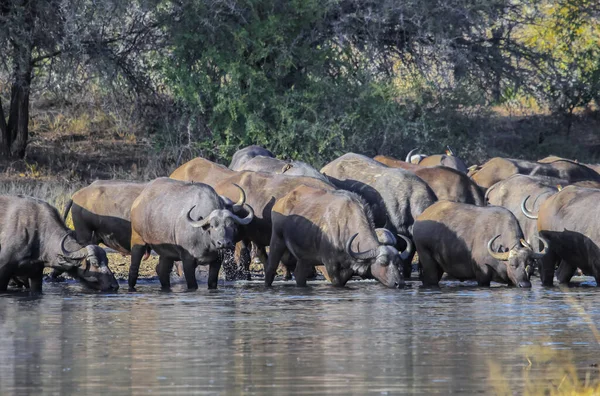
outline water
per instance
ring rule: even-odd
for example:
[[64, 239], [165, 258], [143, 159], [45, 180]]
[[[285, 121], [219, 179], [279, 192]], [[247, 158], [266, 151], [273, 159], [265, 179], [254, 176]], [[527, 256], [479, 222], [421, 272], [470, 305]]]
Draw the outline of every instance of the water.
[[[516, 393], [523, 388], [525, 370], [531, 378], [549, 376], [545, 363], [528, 362], [527, 350], [536, 344], [556, 353], [570, 353], [580, 378], [589, 372], [597, 376], [595, 364], [600, 363], [599, 346], [586, 320], [600, 324], [600, 290], [582, 285], [565, 291], [541, 288], [536, 281], [531, 291], [504, 287], [480, 288], [449, 281], [437, 290], [420, 289], [418, 281], [403, 290], [389, 290], [373, 282], [351, 282], [346, 289], [336, 289], [321, 281], [304, 290], [289, 282], [276, 283], [274, 288], [266, 291], [260, 282], [220, 285], [220, 290], [187, 292], [178, 284], [171, 293], [161, 293], [157, 282], [141, 283], [137, 293], [104, 294], [84, 291], [76, 283], [44, 285], [44, 296], [34, 298], [25, 292], [0, 294], [0, 394], [179, 394], [324, 394], [403, 394], [493, 393], [494, 386], [507, 382]], [[498, 365], [507, 378], [490, 375], [490, 363]]]

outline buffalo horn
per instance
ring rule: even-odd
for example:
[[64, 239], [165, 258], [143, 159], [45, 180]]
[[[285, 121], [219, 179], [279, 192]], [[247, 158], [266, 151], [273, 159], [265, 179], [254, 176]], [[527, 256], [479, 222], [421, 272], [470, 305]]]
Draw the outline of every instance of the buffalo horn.
[[81, 260], [86, 257], [87, 257], [87, 251], [86, 247], [80, 248], [79, 250], [72, 252], [67, 251], [64, 245], [66, 240], [69, 236], [68, 232], [62, 239], [61, 242], [61, 247], [62, 255], [67, 258], [69, 258], [75, 260]]
[[489, 254], [494, 258], [498, 260], [505, 261], [507, 261], [509, 257], [510, 252], [505, 252], [501, 253], [493, 251], [492, 246], [495, 240], [501, 236], [499, 235], [498, 235], [491, 239], [490, 239], [487, 245], [487, 249]]
[[419, 149], [417, 148], [412, 149], [409, 153], [408, 153], [406, 157], [405, 162], [410, 163], [411, 163], [411, 158], [414, 153]]
[[210, 223], [210, 217], [205, 218], [205, 219], [198, 220], [194, 220], [191, 218], [191, 214], [192, 210], [197, 206], [195, 205], [188, 211], [187, 216], [187, 220], [190, 225], [195, 228], [200, 228], [205, 226]]
[[520, 237], [520, 242], [522, 246], [526, 248], [530, 248], [531, 250], [531, 246], [525, 239], [521, 238]]
[[376, 249], [372, 249], [364, 252], [354, 252], [352, 249], [352, 244], [354, 240], [358, 235], [358, 232], [351, 237], [349, 239], [346, 244], [346, 251], [353, 259], [358, 260], [367, 260], [375, 258], [377, 255], [377, 251]]
[[522, 201], [521, 205], [521, 209], [523, 213], [527, 218], [532, 219], [534, 220], [538, 218], [538, 216], [529, 211], [526, 206], [527, 201], [530, 197], [530, 195], [529, 195]]
[[536, 238], [540, 240], [543, 244], [544, 246], [542, 251], [538, 253], [534, 253], [534, 257], [537, 259], [541, 259], [547, 252], [549, 247], [549, 245], [548, 241], [544, 238], [540, 236], [536, 236]]
[[254, 213], [253, 209], [250, 205], [244, 204], [243, 206], [249, 214], [244, 218], [241, 218], [237, 216], [238, 215], [232, 213], [231, 216], [233, 220], [237, 223], [241, 225], [248, 225], [252, 221], [254, 217]]
[[233, 183], [233, 185], [239, 189], [240, 193], [239, 199], [238, 200], [233, 206], [233, 211], [236, 212], [242, 209], [243, 208], [246, 201], [246, 194], [243, 188], [238, 185], [238, 184]]
[[400, 256], [402, 260], [406, 260], [411, 257], [412, 253], [413, 253], [414, 247], [412, 241], [407, 237], [403, 235], [399, 234], [396, 234], [405, 241], [407, 245], [406, 249], [400, 254]]

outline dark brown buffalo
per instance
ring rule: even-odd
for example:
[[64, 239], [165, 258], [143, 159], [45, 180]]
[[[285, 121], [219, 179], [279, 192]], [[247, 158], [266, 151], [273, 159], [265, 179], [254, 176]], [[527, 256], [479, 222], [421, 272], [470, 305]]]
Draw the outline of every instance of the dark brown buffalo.
[[526, 241], [533, 247], [535, 251], [539, 251], [539, 243], [535, 240], [538, 235], [537, 228], [537, 220], [531, 218], [530, 212], [537, 212], [540, 206], [546, 199], [554, 194], [558, 191], [557, 182], [561, 179], [546, 178], [516, 174], [508, 178], [495, 184], [488, 189], [486, 193], [486, 200], [489, 205], [501, 206], [511, 211], [518, 221], [524, 234]]
[[241, 167], [248, 161], [253, 158], [258, 156], [271, 157], [276, 157], [270, 151], [260, 146], [255, 145], [251, 145], [246, 147], [239, 150], [232, 156], [232, 160], [229, 166], [229, 168], [236, 171], [241, 170]]
[[471, 174], [472, 179], [481, 187], [486, 189], [490, 187], [494, 184], [515, 174], [523, 174], [535, 176], [545, 176], [564, 179], [571, 183], [579, 181], [589, 180], [600, 181], [600, 175], [591, 169], [578, 163], [568, 160], [561, 159], [548, 163], [544, 163], [529, 161], [496, 157], [491, 159], [472, 173]]
[[146, 183], [133, 182], [129, 181], [108, 180], [106, 181], [96, 181], [73, 194], [65, 209], [63, 220], [67, 218], [69, 211], [71, 212], [77, 239], [79, 243], [92, 244], [97, 244], [101, 243], [125, 255], [130, 255], [131, 230], [130, 213], [132, 204], [145, 187]]
[[[401, 169], [390, 168], [370, 158], [359, 154], [349, 153], [331, 162], [321, 169], [321, 173], [325, 174], [336, 187], [356, 193], [363, 197], [370, 206], [373, 212], [376, 227], [385, 228], [396, 234], [411, 236], [414, 220], [428, 207], [435, 202], [437, 198], [431, 188], [421, 179], [412, 172]], [[404, 277], [409, 278], [412, 270], [411, 263], [412, 257], [402, 263]]]
[[399, 168], [411, 171], [428, 184], [431, 188], [439, 200], [447, 200], [455, 202], [466, 203], [482, 206], [484, 205], [484, 197], [481, 190], [466, 174], [451, 168], [443, 166], [438, 166], [426, 167], [412, 164], [389, 157], [381, 156], [375, 156], [375, 160], [393, 168]]
[[445, 201], [441, 201], [426, 209], [415, 223], [413, 236], [423, 273], [422, 278], [423, 284], [427, 286], [438, 284], [444, 272], [459, 280], [476, 280], [480, 286], [489, 286], [491, 281], [507, 283], [524, 287], [531, 287], [529, 276], [534, 267], [535, 260], [541, 258], [547, 249], [547, 242], [543, 241], [545, 247], [543, 253], [535, 253], [527, 243], [517, 220], [509, 210], [499, 207], [482, 207]]
[[29, 197], [0, 195], [0, 291], [5, 291], [10, 279], [14, 277], [22, 281], [27, 278], [32, 291], [38, 292], [42, 290], [42, 280], [44, 266], [61, 270], [90, 287], [99, 290], [117, 290], [119, 286], [108, 266], [108, 259], [103, 249], [95, 245], [80, 245], [61, 219], [57, 210], [44, 201]]
[[[396, 242], [393, 234], [385, 230], [383, 240], [379, 239], [373, 224], [368, 208], [358, 195], [345, 191], [328, 191], [305, 186], [299, 186], [276, 202], [272, 210], [272, 228], [269, 258], [265, 271], [265, 284], [271, 287], [279, 261], [292, 255], [296, 262], [295, 278], [298, 286], [305, 286], [307, 275], [315, 266], [324, 265], [327, 271], [329, 279], [334, 286], [344, 286], [353, 274], [364, 276], [370, 274], [388, 287], [399, 287], [405, 284], [398, 267], [401, 258], [394, 246]], [[406, 259], [410, 254], [411, 242], [405, 238], [409, 248], [402, 258]], [[355, 251], [353, 247], [360, 247], [361, 252]]]
[[568, 186], [544, 201], [539, 210], [538, 217], [538, 232], [550, 242], [549, 253], [543, 258], [540, 273], [544, 285], [552, 286], [556, 266], [556, 276], [559, 283], [567, 283], [579, 267], [584, 274], [595, 277], [597, 285], [600, 285], [600, 227], [600, 212], [598, 203], [600, 202], [600, 190], [584, 188], [575, 186]]
[[258, 156], [249, 160], [238, 168], [239, 171], [248, 170], [246, 171], [264, 172], [278, 174], [284, 174], [290, 176], [300, 176], [313, 177], [328, 182], [327, 178], [314, 168], [308, 164], [300, 161], [285, 161], [275, 158], [262, 156]]
[[182, 165], [173, 172], [170, 176], [172, 179], [191, 182], [199, 182], [211, 185], [211, 186], [217, 183], [221, 180], [235, 174], [236, 172], [222, 165], [210, 161], [200, 157], [198, 157]]
[[[252, 208], [245, 204], [243, 189], [240, 205], [248, 211], [248, 216], [242, 219], [227, 209], [227, 204], [210, 186], [200, 183], [187, 183], [167, 178], [159, 178], [149, 183], [135, 200], [131, 209], [132, 237], [131, 241], [132, 257], [129, 275], [129, 286], [132, 291], [135, 286], [142, 257], [150, 248], [160, 256], [157, 271], [162, 288], [167, 290], [170, 286], [170, 274], [175, 261], [182, 261], [188, 289], [197, 289], [198, 285], [195, 276], [196, 265], [209, 265], [208, 288], [216, 288], [221, 264], [220, 251], [232, 248], [239, 225], [248, 225], [253, 218]], [[240, 187], [235, 188], [240, 195]]]
[[[244, 243], [247, 247], [251, 241], [256, 245], [259, 257], [263, 263], [267, 263], [265, 247], [270, 243], [272, 226], [271, 217], [271, 210], [276, 201], [297, 187], [303, 185], [326, 190], [335, 190], [331, 184], [311, 177], [289, 176], [278, 174], [270, 174], [262, 172], [243, 171], [235, 174], [215, 185], [215, 189], [218, 193], [231, 199], [237, 193], [233, 184], [241, 186], [247, 193], [247, 202], [254, 210], [255, 214], [254, 221], [242, 229]], [[244, 266], [247, 273], [249, 262], [245, 260]]]

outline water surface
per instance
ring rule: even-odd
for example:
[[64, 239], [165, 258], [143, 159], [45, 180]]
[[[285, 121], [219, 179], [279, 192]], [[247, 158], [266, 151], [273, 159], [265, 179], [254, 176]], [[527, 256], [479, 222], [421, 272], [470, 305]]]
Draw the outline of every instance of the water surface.
[[[480, 288], [455, 282], [444, 283], [441, 289], [421, 289], [418, 281], [402, 290], [389, 290], [374, 282], [351, 282], [342, 290], [320, 281], [303, 290], [290, 282], [278, 282], [268, 291], [258, 281], [221, 285], [219, 290], [186, 292], [180, 283], [169, 293], [160, 292], [158, 282], [142, 282], [134, 294], [122, 290], [112, 295], [85, 291], [75, 283], [44, 284], [44, 295], [34, 298], [26, 292], [0, 294], [0, 394], [211, 394], [322, 393], [355, 394], [406, 394], [491, 393], [496, 385], [508, 380], [512, 390], [523, 389], [525, 370], [530, 377], [549, 376], [547, 366], [529, 358], [528, 347], [539, 345], [554, 352], [568, 354], [582, 379], [587, 372], [597, 376], [594, 366], [600, 362], [600, 349], [588, 322], [600, 323], [600, 290], [584, 285], [566, 290], [541, 288], [537, 280], [531, 290], [502, 287]], [[490, 375], [490, 364], [500, 368], [506, 376]]]

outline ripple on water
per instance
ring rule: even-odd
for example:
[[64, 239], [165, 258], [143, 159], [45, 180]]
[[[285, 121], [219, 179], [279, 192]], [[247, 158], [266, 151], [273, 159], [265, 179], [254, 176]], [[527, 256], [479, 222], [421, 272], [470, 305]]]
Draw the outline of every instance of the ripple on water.
[[[187, 293], [183, 284], [175, 284], [171, 293], [161, 292], [157, 282], [140, 282], [137, 292], [99, 293], [86, 291], [71, 282], [45, 285], [44, 296], [33, 297], [23, 292], [0, 294], [0, 394], [22, 393], [59, 394], [76, 392], [89, 393], [145, 393], [150, 389], [157, 393], [238, 393], [263, 394], [267, 392], [321, 394], [327, 392], [344, 394], [385, 393], [486, 393], [498, 378], [490, 378], [490, 362], [497, 363], [514, 374], [527, 368], [530, 376], [547, 374], [535, 366], [530, 367], [523, 350], [537, 346], [573, 353], [574, 364], [587, 366], [598, 357], [598, 345], [589, 327], [589, 322], [600, 323], [599, 291], [595, 288], [544, 289], [536, 282], [530, 291], [507, 287], [479, 288], [476, 284], [447, 281], [438, 289], [426, 289], [411, 281], [405, 289], [388, 290], [373, 282], [353, 282], [345, 289], [334, 288], [324, 282], [317, 282], [302, 290], [290, 282], [276, 282], [273, 288], [265, 289], [261, 281], [225, 283], [217, 291], [201, 290]], [[573, 303], [581, 305], [589, 317], [583, 319]]]

